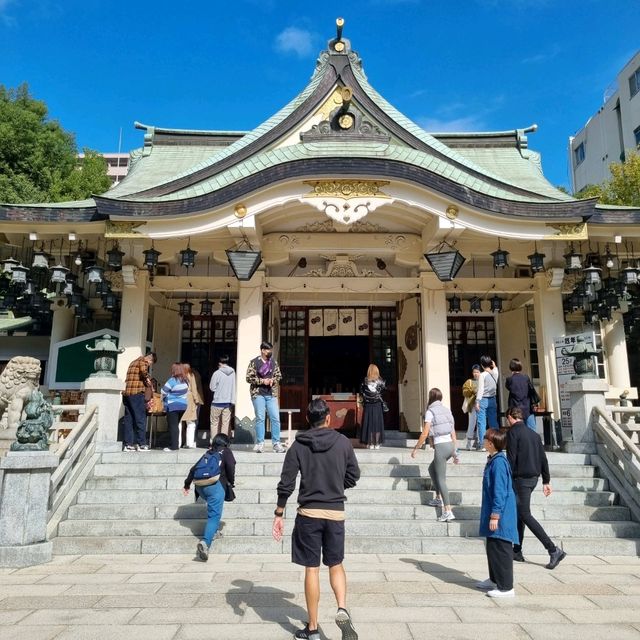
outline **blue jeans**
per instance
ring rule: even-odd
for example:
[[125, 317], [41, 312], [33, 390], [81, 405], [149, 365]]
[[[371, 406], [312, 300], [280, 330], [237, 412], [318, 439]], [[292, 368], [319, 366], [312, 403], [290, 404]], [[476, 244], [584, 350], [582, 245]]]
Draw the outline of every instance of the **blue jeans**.
[[206, 543], [208, 547], [210, 547], [220, 524], [224, 504], [225, 492], [222, 482], [219, 481], [214, 484], [195, 488], [197, 492], [207, 503], [207, 520], [202, 538]]
[[536, 431], [536, 419], [535, 414], [531, 413], [525, 422], [526, 426], [534, 431]]
[[124, 445], [146, 445], [146, 405], [143, 393], [126, 396], [128, 395], [123, 396], [124, 413], [123, 424]]
[[272, 442], [274, 445], [280, 442], [280, 423], [278, 398], [271, 396], [263, 396], [259, 395], [252, 399], [256, 418], [256, 443], [259, 444], [263, 443], [265, 438], [265, 416], [268, 414], [270, 422]]
[[477, 442], [479, 448], [483, 446], [484, 438], [487, 429], [487, 425], [491, 428], [498, 428], [496, 397], [486, 397], [479, 400], [479, 409], [477, 412], [477, 427], [478, 437]]

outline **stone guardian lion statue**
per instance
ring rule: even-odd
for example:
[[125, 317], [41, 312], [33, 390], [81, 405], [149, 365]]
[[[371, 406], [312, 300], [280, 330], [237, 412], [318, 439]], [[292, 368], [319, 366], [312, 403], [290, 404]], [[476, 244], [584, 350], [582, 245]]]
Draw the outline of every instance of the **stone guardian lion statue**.
[[0, 375], [0, 429], [7, 429], [17, 428], [21, 421], [24, 408], [33, 391], [38, 389], [41, 370], [41, 365], [38, 359], [27, 356], [16, 356], [9, 361], [4, 370]]

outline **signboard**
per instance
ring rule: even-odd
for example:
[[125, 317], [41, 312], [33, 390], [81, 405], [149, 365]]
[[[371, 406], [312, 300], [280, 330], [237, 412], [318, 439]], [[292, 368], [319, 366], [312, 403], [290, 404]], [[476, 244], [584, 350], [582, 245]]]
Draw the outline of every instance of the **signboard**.
[[[570, 395], [566, 388], [568, 382], [575, 376], [574, 361], [574, 357], [561, 354], [563, 348], [570, 348], [576, 344], [578, 338], [582, 338], [586, 344], [593, 348], [595, 345], [595, 335], [592, 331], [583, 333], [555, 338], [554, 342], [558, 382], [561, 417], [561, 423], [563, 430], [570, 430], [572, 426], [571, 413], [571, 404]], [[597, 363], [594, 363], [595, 370], [597, 371]]]

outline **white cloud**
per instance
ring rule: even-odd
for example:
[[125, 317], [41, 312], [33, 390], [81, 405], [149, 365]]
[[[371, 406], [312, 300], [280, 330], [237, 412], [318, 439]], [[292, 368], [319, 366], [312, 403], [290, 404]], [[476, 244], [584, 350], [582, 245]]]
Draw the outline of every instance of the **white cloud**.
[[445, 132], [458, 132], [481, 131], [485, 129], [485, 125], [481, 117], [474, 115], [452, 119], [446, 119], [426, 117], [417, 119], [417, 124], [427, 131], [440, 133]]
[[314, 37], [312, 33], [306, 30], [295, 27], [287, 27], [282, 32], [277, 35], [275, 45], [277, 50], [283, 53], [293, 53], [301, 57], [308, 56], [314, 52]]
[[523, 64], [536, 64], [546, 62], [552, 60], [558, 56], [561, 51], [560, 46], [556, 44], [552, 46], [549, 50], [545, 51], [541, 51], [537, 53], [527, 57], [525, 57], [522, 61]]

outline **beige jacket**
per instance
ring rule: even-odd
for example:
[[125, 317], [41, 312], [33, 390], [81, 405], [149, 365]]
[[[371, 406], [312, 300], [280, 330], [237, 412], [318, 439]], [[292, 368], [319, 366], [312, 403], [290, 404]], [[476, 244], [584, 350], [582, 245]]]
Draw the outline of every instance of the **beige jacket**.
[[189, 384], [189, 390], [187, 398], [187, 408], [183, 414], [181, 420], [184, 421], [196, 421], [198, 416], [198, 407], [203, 404], [203, 397], [201, 381], [198, 385], [199, 374], [192, 372], [189, 376], [188, 382]]

